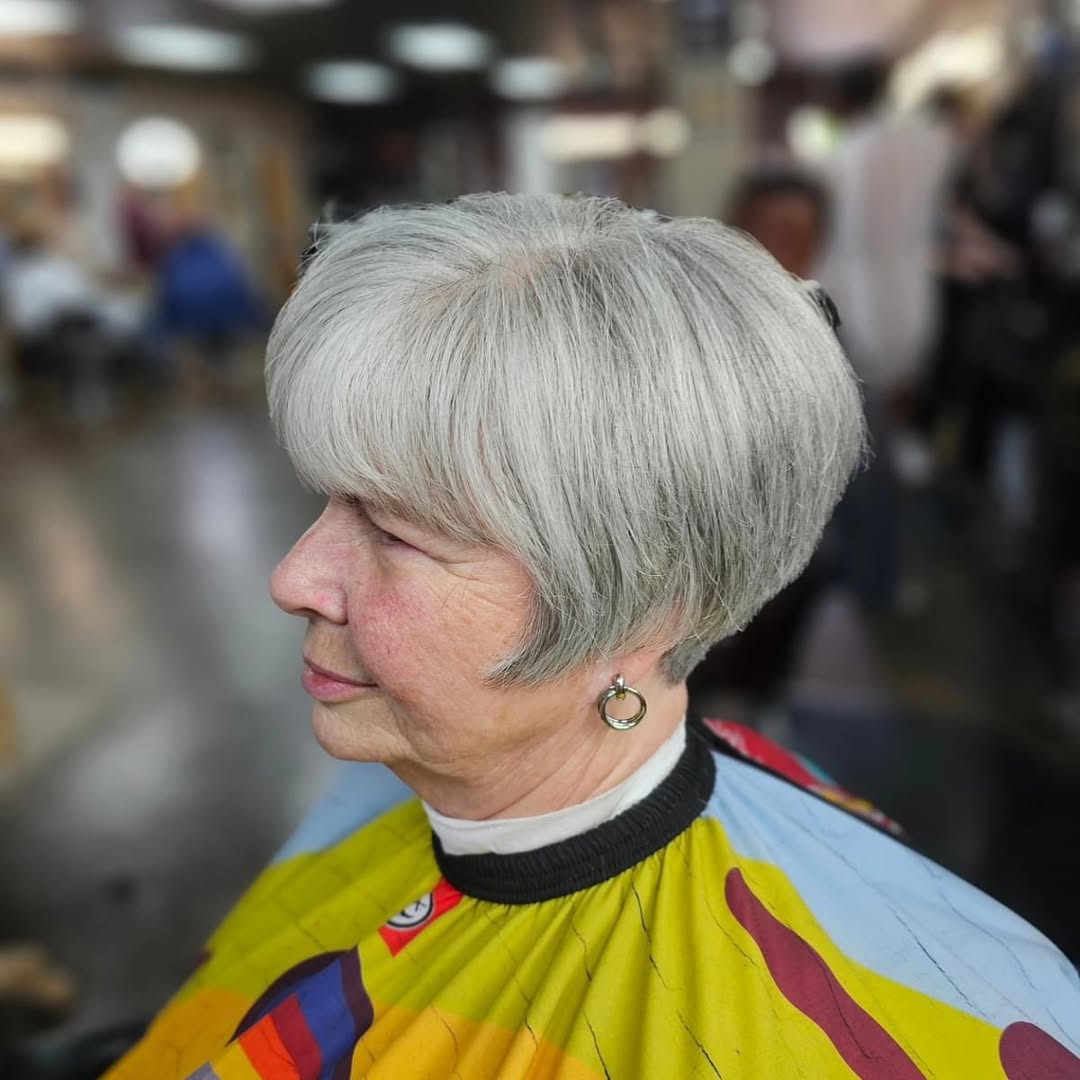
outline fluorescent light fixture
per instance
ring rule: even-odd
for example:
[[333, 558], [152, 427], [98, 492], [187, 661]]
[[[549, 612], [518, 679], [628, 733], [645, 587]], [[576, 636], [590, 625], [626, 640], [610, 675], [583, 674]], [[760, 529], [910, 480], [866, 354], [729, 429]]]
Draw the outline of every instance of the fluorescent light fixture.
[[69, 34], [78, 29], [81, 21], [80, 12], [74, 4], [63, 0], [0, 0], [0, 36], [40, 36]]
[[243, 14], [275, 14], [283, 12], [326, 7], [334, 4], [338, 0], [212, 0], [215, 4]]
[[395, 71], [386, 65], [356, 60], [335, 60], [316, 63], [309, 68], [307, 82], [310, 92], [316, 97], [326, 101], [344, 104], [375, 104], [388, 101], [396, 95], [400, 80]]
[[642, 117], [629, 113], [585, 114], [564, 114], [553, 117], [541, 127], [540, 142], [542, 151], [550, 159], [557, 161], [592, 161], [621, 159], [642, 151], [657, 157], [673, 157], [682, 151], [690, 141], [691, 129], [685, 115], [675, 108], [663, 107], [654, 110]]
[[606, 114], [567, 114], [550, 118], [541, 131], [541, 146], [547, 156], [555, 161], [603, 160], [624, 158], [638, 150], [637, 119], [632, 113], [610, 113]]
[[117, 163], [124, 178], [134, 184], [148, 188], [165, 189], [180, 186], [194, 177], [201, 163], [202, 155], [197, 137], [188, 127], [177, 120], [167, 117], [146, 117], [131, 124], [121, 135], [116, 148]]
[[486, 34], [464, 24], [452, 22], [435, 22], [431, 23], [400, 25], [391, 29], [387, 38], [387, 48], [394, 58], [413, 67], [432, 71], [449, 72], [481, 69], [487, 65], [494, 52], [492, 39]]
[[683, 151], [689, 142], [691, 133], [690, 125], [685, 115], [677, 109], [663, 106], [652, 111], [642, 118], [638, 125], [638, 141], [641, 148], [656, 157], [674, 157]]
[[29, 175], [40, 169], [54, 165], [67, 157], [70, 141], [67, 129], [59, 120], [50, 115], [0, 115], [0, 177], [17, 178]]
[[568, 83], [566, 69], [556, 60], [545, 57], [522, 57], [500, 61], [494, 68], [491, 79], [492, 88], [502, 97], [512, 100], [543, 100], [558, 96]]
[[795, 157], [810, 163], [820, 163], [829, 157], [836, 145], [838, 136], [836, 123], [827, 111], [815, 106], [803, 106], [796, 109], [790, 114], [786, 127], [787, 140]]
[[753, 87], [762, 85], [771, 77], [776, 67], [776, 58], [775, 51], [769, 43], [759, 38], [746, 38], [736, 44], [729, 53], [728, 64], [733, 79], [744, 86]]
[[119, 31], [113, 41], [118, 54], [133, 64], [187, 71], [223, 71], [240, 69], [249, 65], [255, 54], [250, 42], [242, 36], [192, 25], [180, 24], [161, 24], [128, 27]]

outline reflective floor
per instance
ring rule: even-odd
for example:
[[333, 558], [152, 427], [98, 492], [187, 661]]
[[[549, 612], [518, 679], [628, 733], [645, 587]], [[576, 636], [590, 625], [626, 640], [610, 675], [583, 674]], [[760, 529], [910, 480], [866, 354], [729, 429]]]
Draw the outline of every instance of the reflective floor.
[[[270, 569], [322, 506], [300, 488], [272, 440], [260, 406], [179, 407], [124, 429], [56, 442], [24, 429], [0, 430], [0, 681], [7, 689], [17, 742], [0, 761], [0, 940], [38, 939], [79, 975], [82, 993], [66, 1034], [150, 1014], [184, 978], [209, 931], [287, 833], [334, 767], [308, 734], [308, 704], [299, 684], [300, 624], [276, 611], [266, 592]], [[804, 642], [790, 707], [761, 719], [766, 728], [907, 825], [916, 845], [1018, 909], [1078, 959], [1076, 824], [1080, 803], [1080, 753], [1067, 734], [1037, 719], [1042, 688], [1039, 649], [957, 551], [929, 545], [927, 605], [920, 614], [868, 628], [853, 605], [836, 593], [821, 603]], [[732, 708], [718, 693], [701, 701], [710, 710]]]
[[267, 596], [268, 572], [321, 505], [300, 489], [273, 444], [261, 412], [205, 410], [160, 418], [136, 432], [56, 447], [21, 439], [5, 453], [0, 501], [0, 601], [3, 668], [19, 729], [23, 763], [5, 772], [0, 833], [0, 938], [37, 938], [77, 971], [84, 990], [75, 1023], [81, 1029], [152, 1011], [193, 965], [207, 932], [288, 831], [332, 767], [307, 730], [309, 702], [299, 686], [301, 624], [280, 614]]

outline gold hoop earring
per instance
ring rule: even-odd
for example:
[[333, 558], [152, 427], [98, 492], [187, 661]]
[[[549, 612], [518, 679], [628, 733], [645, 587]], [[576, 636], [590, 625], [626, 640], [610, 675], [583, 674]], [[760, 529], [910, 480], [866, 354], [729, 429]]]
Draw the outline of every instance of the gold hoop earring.
[[[630, 730], [638, 726], [647, 713], [647, 703], [645, 697], [637, 690], [626, 685], [622, 675], [617, 675], [612, 686], [606, 689], [599, 699], [598, 710], [605, 723], [611, 728], [618, 731], [625, 731]], [[637, 711], [631, 718], [621, 719], [610, 715], [607, 708], [612, 699], [623, 700], [628, 694], [634, 696], [639, 703]]]

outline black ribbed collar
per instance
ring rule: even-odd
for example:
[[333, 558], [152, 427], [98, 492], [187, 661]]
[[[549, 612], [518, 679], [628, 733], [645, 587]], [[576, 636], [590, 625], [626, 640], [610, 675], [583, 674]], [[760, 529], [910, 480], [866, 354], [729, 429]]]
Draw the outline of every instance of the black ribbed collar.
[[473, 898], [503, 904], [529, 904], [554, 899], [594, 886], [624, 872], [667, 845], [694, 822], [710, 799], [715, 783], [715, 764], [711, 750], [714, 741], [699, 720], [687, 719], [687, 746], [669, 776], [649, 795], [614, 818], [586, 832], [560, 842], [526, 852], [507, 854], [450, 855], [444, 851], [437, 835], [433, 834], [434, 855], [441, 871], [451, 885]]

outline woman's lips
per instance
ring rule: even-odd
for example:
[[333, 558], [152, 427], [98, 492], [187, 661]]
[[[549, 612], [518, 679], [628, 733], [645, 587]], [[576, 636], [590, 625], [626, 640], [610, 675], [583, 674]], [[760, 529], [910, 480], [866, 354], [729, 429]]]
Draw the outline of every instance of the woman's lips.
[[377, 688], [376, 684], [354, 680], [322, 667], [305, 658], [301, 682], [307, 693], [317, 700], [328, 703], [346, 701], [369, 692]]

